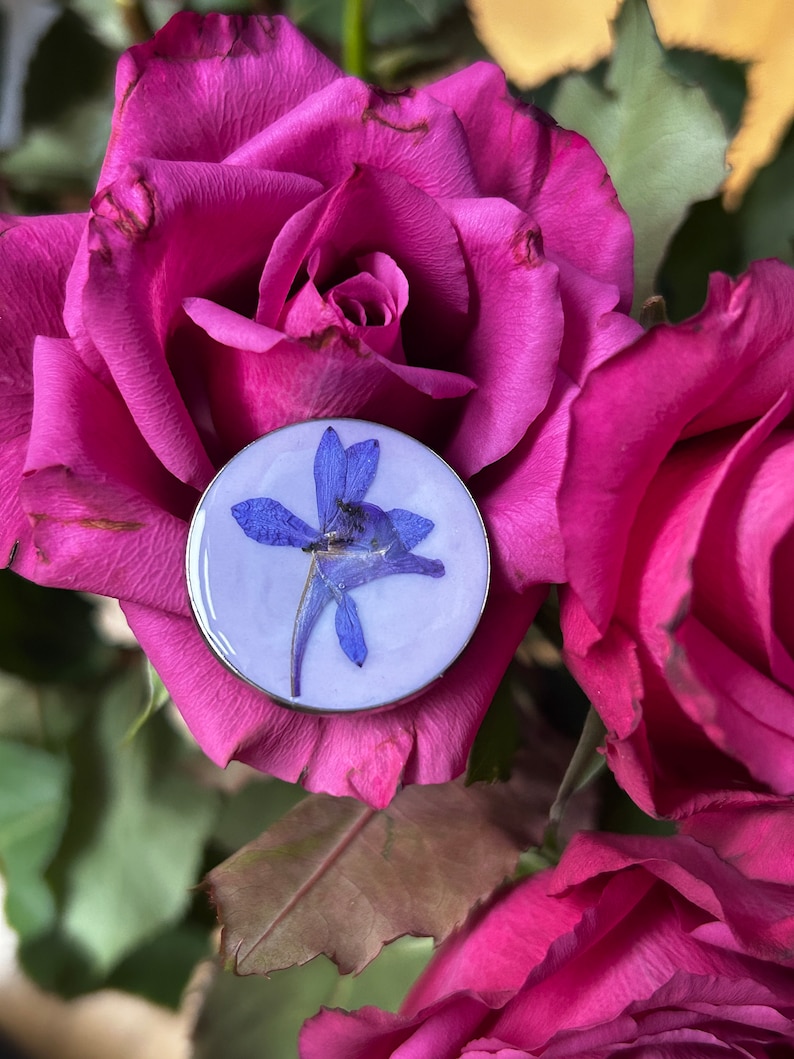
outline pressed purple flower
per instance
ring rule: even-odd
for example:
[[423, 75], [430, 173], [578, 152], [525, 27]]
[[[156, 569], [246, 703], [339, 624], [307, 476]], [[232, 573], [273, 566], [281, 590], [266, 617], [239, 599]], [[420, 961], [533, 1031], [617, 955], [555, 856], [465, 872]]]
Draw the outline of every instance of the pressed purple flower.
[[314, 477], [320, 530], [316, 530], [271, 497], [252, 498], [235, 504], [230, 511], [246, 535], [254, 540], [267, 545], [299, 547], [312, 557], [298, 606], [293, 633], [291, 656], [291, 695], [299, 696], [301, 665], [308, 639], [322, 611], [332, 599], [336, 604], [335, 627], [342, 651], [360, 668], [368, 653], [358, 609], [349, 591], [368, 582], [394, 574], [421, 574], [437, 578], [445, 575], [443, 562], [413, 554], [410, 550], [427, 537], [434, 527], [433, 520], [400, 508], [386, 511], [363, 500], [377, 473], [380, 443], [374, 438], [344, 448], [334, 428], [329, 425], [320, 440], [314, 462]]

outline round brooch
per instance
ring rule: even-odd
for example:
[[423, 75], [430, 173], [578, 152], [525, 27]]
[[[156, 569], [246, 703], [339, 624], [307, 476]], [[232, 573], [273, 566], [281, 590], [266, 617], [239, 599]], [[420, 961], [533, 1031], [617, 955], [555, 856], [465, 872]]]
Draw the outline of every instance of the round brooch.
[[281, 428], [251, 443], [218, 472], [199, 502], [191, 522], [187, 548], [187, 581], [193, 613], [207, 643], [224, 665], [280, 703], [298, 709], [333, 713], [376, 709], [409, 699], [443, 674], [459, 655], [474, 632], [485, 604], [490, 570], [487, 538], [481, 517], [464, 483], [440, 457], [412, 437], [382, 425], [350, 419], [308, 421]]

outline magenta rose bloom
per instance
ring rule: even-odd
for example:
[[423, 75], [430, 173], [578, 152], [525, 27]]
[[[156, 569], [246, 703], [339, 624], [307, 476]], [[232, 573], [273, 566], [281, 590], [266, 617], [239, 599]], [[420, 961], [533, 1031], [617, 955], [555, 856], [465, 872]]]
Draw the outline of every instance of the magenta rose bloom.
[[[6, 219], [1, 245], [5, 338], [0, 433], [4, 448], [2, 547], [14, 570], [38, 582], [115, 595], [202, 748], [220, 765], [235, 757], [309, 788], [386, 804], [400, 782], [437, 783], [461, 773], [475, 733], [511, 654], [538, 606], [545, 584], [563, 577], [563, 555], [554, 501], [565, 446], [570, 402], [588, 370], [637, 334], [625, 312], [630, 302], [631, 232], [602, 164], [586, 142], [510, 98], [499, 70], [480, 64], [419, 91], [387, 94], [344, 75], [285, 20], [184, 14], [121, 59], [111, 140], [90, 214], [66, 218]], [[228, 674], [206, 647], [190, 615], [183, 568], [187, 526], [200, 494], [218, 469], [254, 438], [286, 424], [318, 417], [357, 417], [396, 427], [433, 447], [468, 482], [488, 525], [494, 561], [491, 597], [479, 629], [459, 665], [416, 700], [376, 716], [321, 717], [291, 713]]]
[[370, 1007], [351, 1013], [327, 1009], [303, 1026], [300, 1059], [464, 1059], [522, 1059], [541, 1055], [546, 1059], [605, 1059], [620, 1054], [684, 1059], [726, 1054], [765, 1057], [788, 1055], [794, 1035], [794, 890], [777, 884], [752, 882], [706, 847], [687, 837], [659, 838], [580, 833], [571, 843], [557, 868], [536, 875], [505, 892], [439, 951], [396, 1016]]
[[756, 263], [738, 282], [714, 275], [704, 311], [680, 326], [660, 326], [592, 374], [574, 408], [569, 454], [560, 493], [560, 515], [570, 585], [562, 592], [562, 621], [568, 664], [607, 724], [606, 756], [619, 782], [646, 811], [681, 817], [715, 802], [750, 800], [763, 793], [794, 794], [794, 613], [789, 596], [794, 572], [794, 271], [775, 261]]

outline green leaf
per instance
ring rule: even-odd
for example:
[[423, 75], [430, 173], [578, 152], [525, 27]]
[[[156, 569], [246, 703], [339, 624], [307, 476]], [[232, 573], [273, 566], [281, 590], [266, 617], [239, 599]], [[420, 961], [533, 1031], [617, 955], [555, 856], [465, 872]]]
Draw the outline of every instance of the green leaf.
[[145, 723], [149, 720], [170, 701], [170, 694], [153, 666], [147, 659], [145, 664], [146, 668], [146, 696], [143, 708], [130, 726], [125, 736], [124, 743], [133, 740]]
[[568, 804], [574, 794], [589, 784], [605, 767], [605, 757], [598, 751], [604, 741], [606, 729], [595, 709], [591, 705], [580, 738], [558, 790], [557, 795], [549, 813], [549, 825], [555, 834], [559, 827]]
[[87, 679], [102, 671], [114, 656], [114, 652], [100, 641], [94, 626], [92, 605], [83, 597], [72, 591], [41, 587], [6, 569], [0, 571], [0, 669], [26, 678], [36, 683]]
[[722, 120], [700, 87], [683, 84], [669, 73], [644, 0], [627, 0], [615, 24], [616, 46], [602, 86], [594, 82], [593, 76], [570, 74], [561, 81], [550, 110], [558, 122], [585, 135], [603, 158], [623, 205], [630, 216], [635, 234], [635, 309], [655, 292], [654, 280], [671, 239], [692, 203], [713, 196], [726, 174], [724, 157], [729, 140]]
[[701, 86], [711, 102], [721, 113], [728, 129], [734, 132], [738, 129], [747, 95], [745, 68], [743, 64], [709, 53], [676, 48], [665, 51], [665, 62], [669, 70], [680, 80], [686, 83]]
[[175, 1009], [180, 1006], [185, 988], [197, 964], [213, 956], [215, 947], [212, 942], [211, 931], [200, 925], [189, 922], [181, 923], [158, 934], [128, 956], [117, 966], [104, 984], [105, 988], [118, 990], [144, 997], [154, 1003]]
[[271, 826], [307, 796], [304, 788], [265, 776], [250, 780], [241, 789], [226, 797], [212, 837], [213, 842], [225, 855], [229, 855], [257, 837], [263, 830]]
[[737, 275], [743, 268], [741, 237], [741, 224], [738, 213], [727, 214], [719, 197], [692, 206], [685, 222], [675, 234], [659, 276], [659, 286], [665, 298], [670, 320], [677, 322], [697, 313], [703, 306], [707, 290], [709, 274], [717, 270]]
[[[436, 28], [445, 17], [462, 7], [462, 0], [371, 0], [371, 9], [368, 18], [368, 37], [371, 44], [383, 45], [412, 38]], [[342, 32], [344, 0], [289, 0], [286, 6], [287, 13], [301, 28], [316, 34], [328, 41], [340, 42]]]
[[681, 320], [699, 311], [704, 302], [709, 272], [723, 271], [735, 276], [744, 271], [753, 260], [774, 256], [790, 265], [794, 263], [794, 129], [785, 139], [775, 159], [759, 173], [747, 193], [739, 210], [728, 214], [718, 198], [694, 205], [685, 223], [676, 234], [661, 274], [661, 285], [673, 320]]
[[23, 107], [23, 92], [28, 73], [28, 66], [41, 40], [58, 14], [58, 8], [49, 0], [27, 0], [26, 4], [16, 3], [3, 5], [0, 27], [2, 34], [2, 46], [0, 52], [0, 150], [8, 149], [20, 138]]
[[342, 976], [330, 961], [321, 956], [302, 966], [276, 972], [269, 978], [252, 977], [241, 978], [220, 970], [215, 976], [207, 992], [193, 1035], [194, 1059], [296, 1059], [298, 1036], [302, 1023], [322, 1006], [353, 1008], [374, 1005], [385, 1010], [396, 1011], [410, 987], [426, 965], [432, 953], [432, 941], [407, 937], [390, 944], [359, 976]]
[[222, 952], [226, 962], [240, 974], [261, 974], [307, 962], [323, 952], [344, 972], [359, 971], [376, 957], [383, 945], [405, 934], [442, 939], [463, 922], [470, 910], [513, 873], [521, 849], [539, 841], [553, 794], [548, 776], [530, 775], [517, 768], [509, 784], [411, 786], [400, 793], [386, 809], [377, 812], [352, 799], [311, 795], [263, 834], [209, 874], [208, 884], [223, 927]]
[[22, 939], [40, 934], [50, 926], [55, 917], [55, 905], [51, 891], [44, 879], [44, 872], [59, 843], [67, 814], [69, 769], [67, 763], [60, 757], [20, 743], [0, 742], [0, 862], [7, 885], [5, 910], [8, 921]]
[[110, 685], [99, 706], [67, 745], [73, 768], [72, 809], [64, 839], [51, 871], [59, 899], [59, 924], [49, 942], [30, 949], [28, 966], [50, 987], [72, 992], [96, 984], [125, 956], [181, 917], [190, 902], [189, 888], [197, 883], [204, 845], [214, 826], [218, 805], [218, 793], [202, 787], [189, 777], [184, 764], [190, 751], [162, 712], [154, 715], [133, 742], [124, 740], [147, 692], [143, 666], [136, 661]]
[[788, 134], [774, 160], [759, 173], [747, 194], [737, 217], [741, 232], [742, 252], [742, 267], [746, 267], [751, 260], [767, 257], [777, 257], [790, 265], [794, 264], [794, 128]]
[[520, 743], [518, 718], [509, 679], [507, 677], [499, 687], [480, 727], [470, 753], [465, 783], [505, 781], [509, 779], [512, 761]]
[[2, 160], [2, 174], [13, 184], [15, 189], [30, 194], [59, 194], [71, 186], [82, 190], [94, 188], [109, 136], [113, 101], [109, 95], [76, 104], [70, 108], [52, 124], [33, 128], [17, 148]]

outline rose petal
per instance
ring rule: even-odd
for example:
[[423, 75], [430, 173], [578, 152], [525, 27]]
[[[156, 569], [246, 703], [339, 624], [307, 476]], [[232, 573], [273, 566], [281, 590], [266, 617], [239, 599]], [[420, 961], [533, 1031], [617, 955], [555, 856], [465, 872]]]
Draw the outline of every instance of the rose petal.
[[[683, 428], [682, 437], [688, 437], [759, 418], [777, 401], [781, 393], [791, 390], [791, 365], [794, 354], [794, 335], [792, 331], [791, 304], [794, 297], [794, 276], [791, 269], [776, 260], [752, 261], [747, 272], [736, 284], [736, 293], [732, 301], [737, 303], [737, 319], [726, 323], [735, 332], [737, 340], [746, 345], [747, 361], [718, 401], [708, 405]], [[723, 276], [713, 276], [712, 285], [723, 286], [729, 294], [729, 280]], [[742, 309], [745, 297], [749, 308], [747, 312]]]
[[528, 213], [539, 225], [550, 260], [559, 264], [562, 258], [586, 274], [619, 289], [619, 299], [612, 305], [626, 313], [631, 305], [633, 239], [630, 226], [601, 160], [583, 137], [557, 127], [548, 115], [509, 96], [503, 73], [490, 64], [480, 63], [428, 86], [426, 92], [455, 108], [468, 136], [481, 194], [504, 197]]
[[15, 569], [27, 576], [28, 564], [36, 561], [31, 544], [30, 526], [18, 500], [18, 486], [24, 462], [33, 404], [33, 343], [37, 333], [61, 338], [66, 333], [61, 315], [64, 286], [70, 263], [86, 221], [83, 214], [36, 218], [0, 217], [0, 316], [3, 329], [3, 365], [0, 377], [0, 521], [0, 564], [6, 565], [14, 552]]
[[254, 353], [266, 353], [284, 339], [284, 333], [257, 323], [245, 316], [206, 298], [192, 297], [183, 299], [182, 306], [189, 317], [211, 338], [222, 345], [244, 349]]
[[559, 894], [585, 880], [604, 873], [618, 872], [630, 865], [641, 865], [644, 871], [668, 884], [671, 890], [728, 927], [739, 940], [744, 951], [761, 959], [772, 959], [789, 966], [794, 965], [794, 891], [789, 887], [771, 883], [762, 887], [717, 856], [712, 849], [686, 836], [671, 836], [661, 847], [657, 837], [642, 835], [594, 834], [580, 831], [572, 840], [568, 848], [573, 850], [555, 872], [550, 892]]
[[[394, 259], [406, 277], [412, 292], [403, 320], [403, 346], [409, 363], [418, 360], [424, 366], [437, 368], [458, 367], [447, 363], [465, 331], [469, 297], [468, 281], [456, 231], [436, 201], [394, 173], [362, 167], [335, 189], [293, 214], [276, 240], [263, 271], [257, 321], [275, 327], [295, 277], [314, 249], [331, 242], [341, 259], [355, 260], [366, 253], [381, 251]], [[367, 217], [366, 227], [362, 230], [361, 217]]]
[[[665, 680], [663, 665], [629, 637], [621, 624], [613, 621], [603, 638], [594, 640], [592, 623], [575, 595], [564, 595], [566, 649], [563, 655], [571, 672], [583, 686], [607, 727], [606, 754], [609, 767], [637, 805], [650, 815], [679, 816], [695, 811], [730, 793], [731, 800], [741, 799], [750, 777], [740, 765], [725, 756], [708, 739], [703, 731], [684, 713]], [[571, 649], [570, 643], [591, 643], [584, 658]], [[709, 776], [709, 787], [703, 785], [703, 776]]]
[[191, 620], [135, 603], [121, 601], [130, 626], [159, 673], [201, 747], [217, 764], [224, 766], [233, 756], [290, 782], [302, 782], [307, 789], [357, 798], [379, 809], [388, 804], [401, 783], [442, 783], [464, 771], [469, 749], [508, 662], [539, 605], [543, 591], [523, 597], [493, 595], [471, 645], [447, 674], [413, 702], [365, 718], [337, 716], [311, 716], [284, 709], [230, 674], [214, 658]]
[[683, 819], [679, 825], [681, 832], [692, 836], [715, 850], [721, 858], [731, 864], [749, 878], [777, 882], [794, 887], [794, 858], [791, 854], [794, 837], [794, 804], [791, 798], [760, 794], [744, 805], [718, 806]]
[[125, 597], [188, 614], [189, 608], [183, 573], [187, 526], [185, 521], [196, 495], [172, 480], [144, 443], [121, 398], [92, 376], [67, 339], [38, 338], [35, 349], [35, 401], [30, 441], [21, 493], [23, 505], [33, 523], [37, 563], [24, 569], [26, 575], [42, 583]]
[[558, 295], [558, 270], [543, 258], [542, 242], [530, 219], [514, 206], [499, 200], [447, 200], [444, 205], [458, 229], [476, 292], [476, 305], [471, 308], [475, 323], [459, 356], [460, 365], [479, 387], [467, 402], [459, 424], [443, 454], [465, 479], [511, 451], [546, 405], [554, 381], [563, 331], [563, 317]]
[[299, 1039], [300, 1059], [411, 1059], [462, 1059], [471, 1057], [467, 1044], [479, 1025], [490, 1013], [488, 1007], [476, 997], [460, 996], [451, 1002], [441, 1003], [413, 1018], [382, 1012], [375, 1008], [365, 1007], [353, 1013], [324, 1009], [302, 1027]]
[[478, 190], [465, 133], [453, 108], [437, 101], [431, 93], [420, 89], [390, 94], [351, 77], [335, 81], [297, 104], [283, 118], [265, 127], [225, 160], [231, 164], [307, 174], [329, 188], [348, 178], [360, 165], [396, 174], [434, 198], [476, 195]]
[[575, 392], [560, 375], [547, 408], [512, 451], [496, 467], [488, 468], [475, 479], [472, 486], [488, 528], [495, 562], [499, 564], [503, 575], [516, 590], [523, 591], [531, 584], [564, 582], [565, 578], [564, 556], [558, 522], [556, 499], [566, 448], [570, 405]]
[[[794, 501], [794, 434], [778, 426], [791, 411], [792, 395], [787, 395], [748, 433], [727, 466], [709, 510], [692, 574], [696, 595], [692, 605], [699, 619], [727, 645], [762, 671], [794, 691], [794, 660], [776, 632], [775, 602], [780, 600], [779, 588], [790, 583], [776, 564], [777, 557], [786, 556], [785, 539], [791, 530]], [[789, 608], [778, 604], [782, 632], [786, 627]]]
[[598, 629], [603, 632], [615, 605], [626, 543], [639, 503], [658, 468], [686, 425], [702, 408], [715, 402], [757, 357], [752, 338], [756, 324], [774, 297], [774, 290], [794, 290], [794, 277], [782, 266], [770, 275], [773, 291], [753, 272], [732, 286], [724, 277], [713, 277], [708, 301], [703, 313], [674, 328], [661, 325], [589, 374], [587, 387], [573, 405], [569, 457], [561, 484], [559, 505], [569, 579]]
[[228, 764], [246, 735], [266, 730], [271, 740], [272, 761], [268, 761], [268, 772], [289, 782], [297, 782], [315, 740], [317, 719], [276, 706], [270, 699], [233, 676], [210, 652], [193, 619], [122, 599], [122, 608], [141, 646], [163, 679], [191, 731], [204, 752], [221, 768]]
[[744, 764], [752, 775], [778, 793], [794, 795], [794, 714], [791, 694], [764, 675], [725, 645], [694, 617], [688, 616], [676, 632], [676, 640], [683, 650], [672, 655], [667, 668], [671, 687], [685, 691], [677, 697], [716, 745]]
[[94, 204], [96, 215], [91, 223], [89, 279], [82, 296], [82, 314], [94, 345], [101, 352], [140, 430], [159, 459], [177, 478], [203, 489], [214, 471], [179, 388], [184, 378], [187, 392], [196, 385], [195, 361], [187, 350], [184, 364], [166, 360], [165, 344], [186, 296], [201, 296], [236, 285], [228, 297], [244, 300], [256, 292], [256, 272], [285, 219], [317, 193], [314, 182], [298, 176], [253, 172], [227, 166], [146, 161], [132, 166]]
[[[424, 439], [433, 448], [437, 430], [441, 437], [446, 420], [436, 398], [458, 397], [471, 391], [473, 382], [453, 373], [395, 364], [363, 347], [335, 326], [299, 342], [284, 339], [272, 346], [275, 331], [194, 299], [187, 304], [191, 314], [208, 329], [210, 336], [194, 329], [177, 335], [170, 343], [184, 349], [200, 367], [208, 405], [207, 417], [222, 445], [217, 459], [223, 463], [256, 437], [290, 423], [305, 419], [354, 417], [383, 423]], [[269, 399], [241, 403], [241, 394], [267, 394]], [[226, 341], [243, 343], [242, 348], [224, 348], [217, 344]]]
[[120, 176], [126, 164], [141, 157], [219, 162], [253, 137], [263, 128], [292, 111], [301, 96], [308, 96], [344, 75], [286, 19], [278, 18], [229, 16], [183, 12], [167, 24], [152, 40], [128, 50], [120, 59], [116, 81], [116, 101], [110, 142], [98, 185], [100, 189]]

